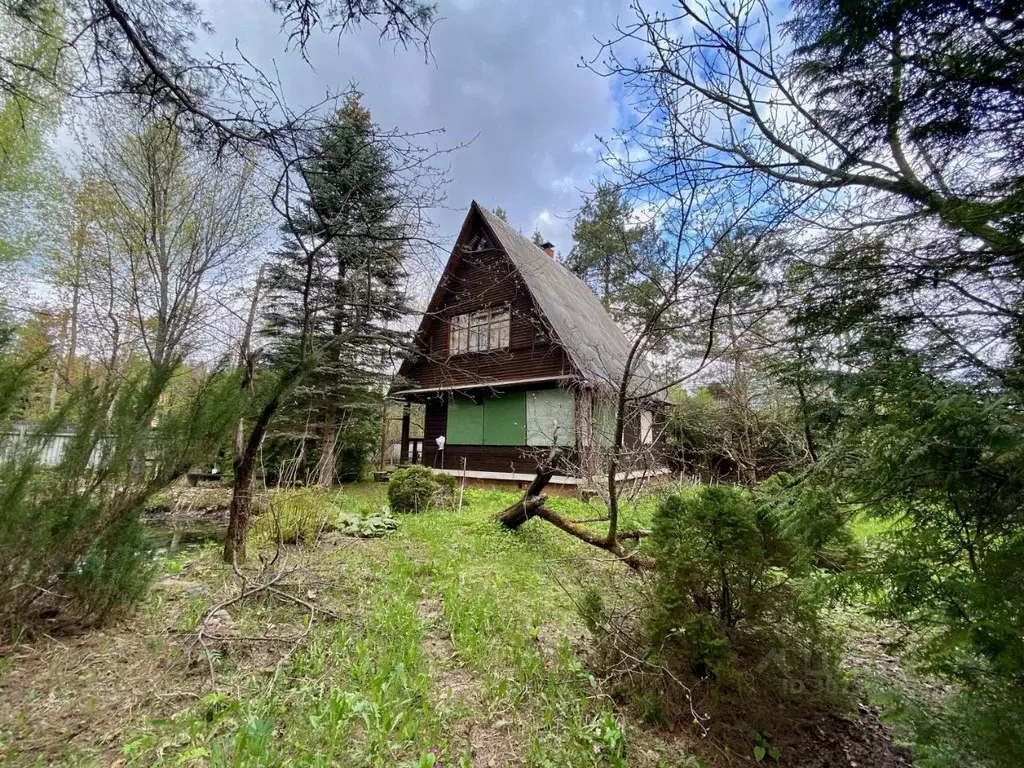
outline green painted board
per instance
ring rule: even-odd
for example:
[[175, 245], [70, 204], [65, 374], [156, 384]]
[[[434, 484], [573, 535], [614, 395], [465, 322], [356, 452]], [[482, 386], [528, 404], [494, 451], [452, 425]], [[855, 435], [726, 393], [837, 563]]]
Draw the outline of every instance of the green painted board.
[[549, 446], [556, 442], [563, 446], [575, 446], [575, 406], [573, 393], [563, 389], [550, 389], [527, 392], [527, 446]]
[[506, 393], [486, 398], [484, 406], [483, 441], [484, 445], [524, 445], [526, 441], [526, 394], [522, 392]]
[[448, 405], [447, 422], [446, 445], [478, 445], [483, 444], [484, 427], [484, 406], [475, 402], [470, 398], [455, 395]]

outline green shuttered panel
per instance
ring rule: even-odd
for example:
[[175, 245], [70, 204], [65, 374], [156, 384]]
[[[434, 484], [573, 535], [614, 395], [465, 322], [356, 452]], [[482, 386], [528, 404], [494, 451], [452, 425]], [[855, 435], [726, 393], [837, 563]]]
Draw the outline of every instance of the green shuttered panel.
[[484, 427], [484, 405], [475, 403], [472, 399], [466, 397], [454, 396], [448, 405], [446, 444], [457, 445], [479, 445], [483, 443]]
[[486, 398], [483, 410], [483, 444], [488, 445], [524, 445], [526, 441], [526, 393], [506, 393]]
[[551, 446], [556, 440], [558, 445], [571, 446], [575, 444], [574, 396], [571, 392], [560, 389], [527, 392], [527, 444], [531, 446]]

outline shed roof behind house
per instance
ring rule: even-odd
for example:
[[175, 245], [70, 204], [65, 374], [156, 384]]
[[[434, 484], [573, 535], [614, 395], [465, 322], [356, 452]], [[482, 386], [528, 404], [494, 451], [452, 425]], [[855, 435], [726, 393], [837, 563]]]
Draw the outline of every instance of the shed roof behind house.
[[[472, 205], [481, 216], [521, 276], [539, 311], [547, 320], [559, 341], [584, 379], [606, 386], [617, 386], [625, 372], [631, 345], [624, 334], [586, 283], [569, 271], [529, 239], [510, 227], [496, 215], [474, 201]], [[647, 363], [634, 364], [631, 390], [635, 394], [659, 390]]]

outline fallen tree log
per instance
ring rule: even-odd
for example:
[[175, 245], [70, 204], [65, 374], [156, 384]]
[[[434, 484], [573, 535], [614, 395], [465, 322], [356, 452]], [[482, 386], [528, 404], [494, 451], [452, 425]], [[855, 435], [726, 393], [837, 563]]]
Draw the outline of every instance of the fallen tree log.
[[553, 510], [542, 505], [534, 510], [533, 516], [543, 519], [567, 533], [587, 543], [610, 553], [632, 568], [639, 570], [652, 569], [656, 564], [655, 559], [636, 550], [623, 547], [619, 541], [619, 537], [639, 539], [646, 531], [626, 532], [618, 536], [615, 540], [609, 541], [606, 535], [591, 530], [564, 517]]
[[538, 469], [530, 486], [521, 499], [498, 514], [496, 518], [504, 527], [510, 530], [514, 530], [527, 521], [546, 501], [546, 497], [541, 494], [556, 472], [556, 463], [561, 451], [554, 446]]
[[523, 497], [499, 513], [495, 519], [509, 530], [514, 530], [533, 517], [541, 518], [563, 531], [586, 543], [608, 552], [621, 560], [627, 565], [637, 570], [651, 569], [655, 566], [655, 559], [636, 550], [623, 547], [620, 540], [639, 540], [649, 535], [650, 531], [640, 530], [622, 532], [610, 540], [606, 535], [593, 531], [545, 506], [547, 498], [541, 493], [554, 475], [558, 451], [553, 449], [542, 465], [538, 467], [537, 473]]

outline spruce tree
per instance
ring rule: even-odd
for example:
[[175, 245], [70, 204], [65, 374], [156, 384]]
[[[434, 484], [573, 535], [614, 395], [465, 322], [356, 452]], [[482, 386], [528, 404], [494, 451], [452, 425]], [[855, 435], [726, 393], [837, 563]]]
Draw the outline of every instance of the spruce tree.
[[[309, 192], [282, 230], [283, 242], [270, 269], [271, 307], [266, 316], [265, 333], [271, 338], [270, 355], [273, 363], [286, 368], [313, 354], [317, 363], [283, 405], [278, 424], [282, 432], [301, 441], [295, 448], [303, 466], [315, 465], [310, 481], [329, 485], [338, 475], [339, 461], [347, 465], [342, 471], [357, 472], [367, 451], [376, 443], [381, 391], [391, 370], [392, 352], [407, 339], [404, 332], [396, 329], [397, 322], [407, 311], [403, 264], [406, 228], [399, 220], [399, 201], [393, 168], [369, 113], [360, 103], [358, 94], [351, 95], [319, 137], [305, 169]], [[307, 258], [311, 244], [318, 246], [314, 259]], [[307, 289], [306, 271], [311, 265], [314, 273]], [[306, 455], [307, 445], [315, 447], [312, 455]]]

